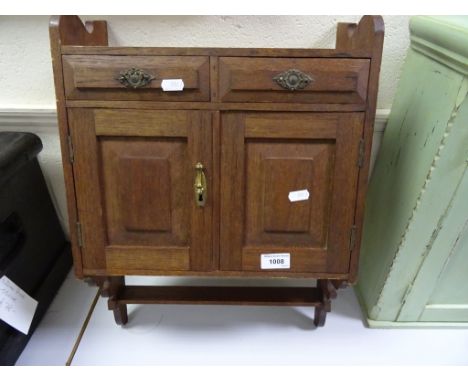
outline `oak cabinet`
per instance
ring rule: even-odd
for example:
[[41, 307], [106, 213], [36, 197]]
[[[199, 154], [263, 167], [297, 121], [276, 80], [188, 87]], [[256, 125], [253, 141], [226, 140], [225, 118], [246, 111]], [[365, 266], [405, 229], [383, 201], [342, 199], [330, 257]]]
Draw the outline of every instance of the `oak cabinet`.
[[[75, 268], [77, 277], [92, 279], [99, 284], [119, 324], [127, 322], [126, 303], [177, 303], [310, 305], [316, 307], [315, 324], [322, 325], [337, 287], [356, 281], [359, 240], [368, 171], [383, 34], [381, 17], [364, 17], [359, 24], [339, 24], [336, 49], [132, 48], [107, 47], [106, 22], [95, 21], [85, 28], [77, 16], [52, 18], [50, 29], [60, 131], [64, 164]], [[306, 288], [144, 287], [124, 285], [124, 275], [180, 275], [230, 277], [307, 277], [318, 280], [317, 285]]]

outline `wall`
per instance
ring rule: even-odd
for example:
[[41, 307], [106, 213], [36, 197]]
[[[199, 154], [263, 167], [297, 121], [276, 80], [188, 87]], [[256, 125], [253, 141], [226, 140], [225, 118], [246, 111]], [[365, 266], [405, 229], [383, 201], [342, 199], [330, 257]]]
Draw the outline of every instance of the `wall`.
[[[60, 214], [65, 222], [65, 197], [57, 130], [54, 113], [55, 103], [49, 45], [48, 26], [48, 16], [0, 16], [0, 74], [0, 126], [0, 130], [34, 131], [43, 139], [44, 149], [39, 159]], [[104, 19], [109, 21], [109, 39], [111, 45], [144, 46], [166, 46], [261, 47], [334, 48], [336, 23], [340, 21], [353, 22], [360, 20], [358, 16], [98, 16], [83, 19]], [[378, 123], [375, 136], [374, 159], [385, 122], [385, 118], [392, 104], [402, 65], [409, 42], [408, 24], [409, 16], [384, 16], [386, 31], [378, 101]]]

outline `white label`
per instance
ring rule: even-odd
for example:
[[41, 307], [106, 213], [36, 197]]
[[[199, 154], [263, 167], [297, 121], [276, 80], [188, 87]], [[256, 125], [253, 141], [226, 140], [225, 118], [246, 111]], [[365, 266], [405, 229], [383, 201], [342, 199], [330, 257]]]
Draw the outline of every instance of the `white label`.
[[32, 298], [21, 289], [18, 286], [5, 276], [0, 279], [0, 319], [25, 334], [29, 334], [28, 333], [38, 302]]
[[161, 81], [161, 86], [163, 90], [164, 91], [182, 91], [184, 88], [184, 83], [182, 79], [165, 79]]
[[299, 201], [308, 200], [310, 195], [308, 190], [306, 189], [302, 190], [293, 191], [289, 192], [288, 199], [289, 197], [290, 202], [295, 202]]
[[271, 254], [261, 254], [261, 269], [290, 269], [290, 253], [273, 253]]

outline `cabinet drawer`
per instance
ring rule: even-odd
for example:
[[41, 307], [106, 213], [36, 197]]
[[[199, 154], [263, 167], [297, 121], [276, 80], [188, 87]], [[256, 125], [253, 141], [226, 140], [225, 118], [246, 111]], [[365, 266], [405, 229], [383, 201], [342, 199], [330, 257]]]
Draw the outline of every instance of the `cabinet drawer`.
[[[94, 55], [64, 55], [63, 59], [64, 77], [66, 97], [70, 99], [101, 100], [142, 100], [165, 101], [209, 101], [209, 62], [208, 57], [192, 56], [116, 56]], [[180, 91], [163, 91], [161, 84], [164, 79], [182, 79], [185, 87]], [[132, 71], [133, 68], [141, 71]]]
[[221, 101], [230, 102], [284, 102], [313, 103], [365, 104], [369, 69], [369, 59], [289, 58], [251, 58], [221, 57], [219, 61], [220, 75], [219, 92]]

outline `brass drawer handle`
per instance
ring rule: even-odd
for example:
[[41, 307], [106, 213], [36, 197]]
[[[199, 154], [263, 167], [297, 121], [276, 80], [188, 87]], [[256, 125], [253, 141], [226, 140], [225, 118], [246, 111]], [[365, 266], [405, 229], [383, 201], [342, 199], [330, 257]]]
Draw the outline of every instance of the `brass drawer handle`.
[[295, 69], [291, 69], [277, 75], [273, 79], [278, 85], [285, 89], [293, 91], [297, 90], [301, 90], [308, 86], [309, 84], [313, 82], [313, 78], [299, 70]]
[[194, 185], [195, 199], [196, 204], [200, 207], [204, 207], [206, 201], [207, 193], [207, 189], [206, 178], [204, 172], [204, 167], [202, 163], [198, 162], [195, 166], [196, 172]]
[[134, 89], [143, 87], [148, 85], [155, 77], [147, 73], [141, 69], [135, 68], [131, 68], [119, 74], [121, 75], [116, 79], [123, 85], [128, 88], [132, 88]]

